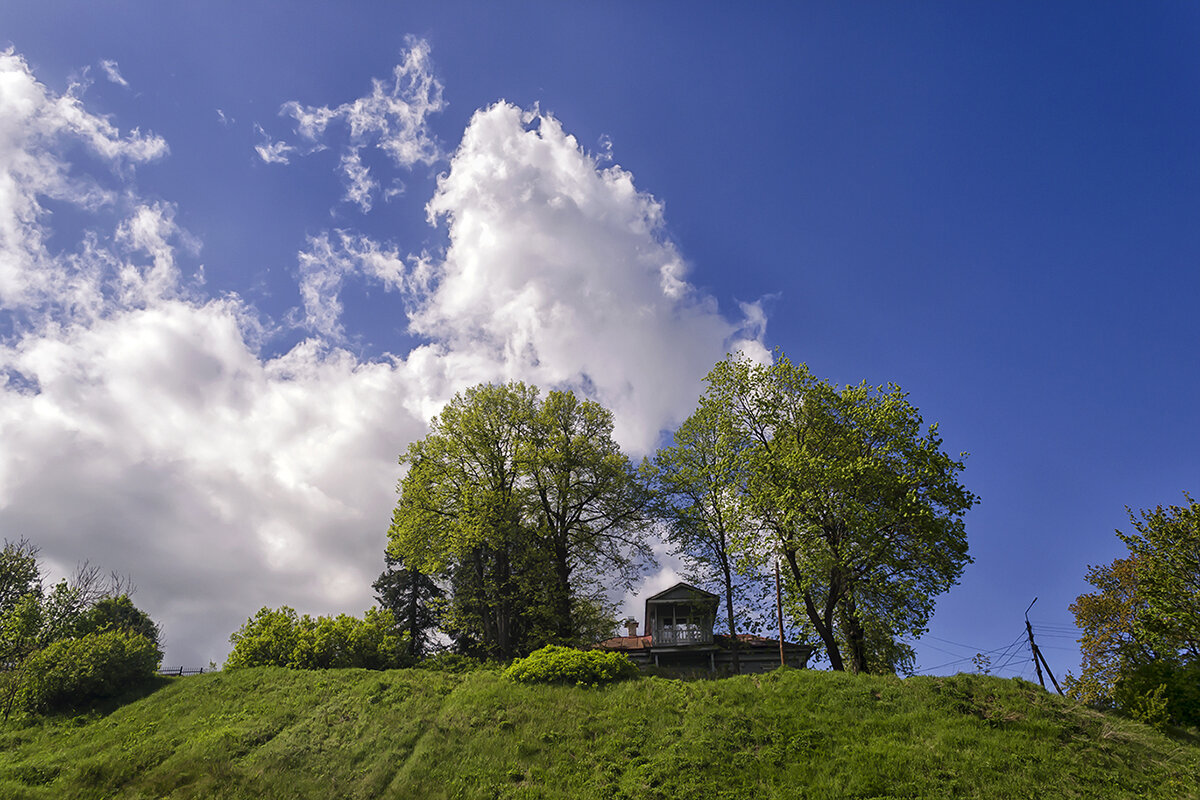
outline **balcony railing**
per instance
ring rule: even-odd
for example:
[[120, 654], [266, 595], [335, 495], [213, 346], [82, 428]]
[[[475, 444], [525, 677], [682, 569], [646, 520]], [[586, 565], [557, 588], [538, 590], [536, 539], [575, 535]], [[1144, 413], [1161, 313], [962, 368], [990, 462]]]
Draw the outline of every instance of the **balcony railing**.
[[662, 628], [654, 631], [652, 642], [653, 646], [678, 646], [704, 644], [711, 644], [713, 640], [711, 632], [698, 629], [680, 629]]

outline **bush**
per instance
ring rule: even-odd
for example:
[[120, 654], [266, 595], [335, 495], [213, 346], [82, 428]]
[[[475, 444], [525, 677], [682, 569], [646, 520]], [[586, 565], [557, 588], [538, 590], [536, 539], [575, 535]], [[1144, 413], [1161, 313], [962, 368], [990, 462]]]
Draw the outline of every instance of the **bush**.
[[296, 612], [289, 607], [284, 606], [277, 610], [262, 608], [229, 638], [234, 646], [225, 664], [226, 669], [260, 666], [290, 666], [293, 652], [297, 647], [299, 622]]
[[1190, 665], [1158, 661], [1129, 667], [1117, 682], [1114, 692], [1115, 707], [1135, 718], [1158, 727], [1168, 722], [1180, 726], [1200, 726], [1200, 663]]
[[160, 656], [155, 644], [144, 636], [126, 631], [111, 630], [55, 642], [30, 656], [20, 668], [20, 704], [29, 711], [57, 711], [83, 706], [99, 699], [118, 696], [152, 679], [159, 665]]
[[593, 650], [581, 650], [555, 645], [550, 645], [531, 653], [528, 657], [514, 661], [504, 672], [505, 676], [521, 683], [542, 683], [565, 684], [593, 687], [638, 675], [638, 668], [622, 653]]
[[288, 666], [303, 669], [320, 669], [346, 667], [357, 667], [371, 669], [389, 669], [407, 665], [409, 660], [404, 646], [405, 638], [397, 628], [394, 617], [390, 611], [374, 608], [367, 611], [362, 620], [345, 614], [334, 617], [301, 617], [298, 627], [297, 642]]
[[134, 606], [128, 595], [124, 594], [119, 596], [102, 598], [91, 608], [84, 612], [76, 624], [74, 633], [78, 636], [110, 630], [122, 630], [143, 636], [150, 641], [159, 649], [161, 659], [160, 636], [160, 628], [146, 613]]
[[299, 617], [289, 606], [274, 610], [264, 607], [229, 638], [234, 646], [224, 666], [228, 669], [259, 666], [279, 666], [297, 669], [320, 669], [354, 667], [373, 669], [388, 669], [406, 666], [410, 663], [406, 646], [406, 634], [399, 630], [392, 612], [378, 608], [369, 609], [362, 619], [343, 614], [335, 617]]

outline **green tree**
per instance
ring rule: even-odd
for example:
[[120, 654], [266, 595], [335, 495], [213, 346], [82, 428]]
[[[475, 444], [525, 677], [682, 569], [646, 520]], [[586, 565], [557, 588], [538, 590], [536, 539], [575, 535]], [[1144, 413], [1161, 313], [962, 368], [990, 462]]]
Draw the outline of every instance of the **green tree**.
[[455, 396], [431, 423], [428, 437], [411, 445], [400, 461], [409, 467], [398, 488], [400, 495], [389, 533], [389, 554], [428, 576], [446, 575], [452, 592], [443, 624], [465, 653], [507, 659], [551, 641], [572, 643], [581, 637], [583, 620], [595, 610], [578, 606], [582, 587], [600, 570], [630, 581], [637, 556], [651, 557], [642, 535], [649, 518], [650, 491], [611, 438], [611, 414], [596, 404], [556, 391], [540, 402], [537, 389], [518, 383], [481, 385]]
[[385, 555], [385, 569], [373, 585], [380, 606], [393, 614], [398, 624], [407, 634], [408, 655], [413, 661], [418, 660], [431, 652], [435, 641], [435, 631], [440, 623], [445, 593], [433, 579], [415, 569], [406, 567], [402, 562], [390, 555]]
[[1116, 532], [1129, 549], [1128, 557], [1115, 559], [1110, 565], [1090, 566], [1086, 578], [1098, 591], [1081, 595], [1069, 606], [1080, 629], [1081, 675], [1067, 677], [1067, 695], [1102, 708], [1114, 708], [1155, 721], [1145, 710], [1161, 704], [1167, 720], [1180, 724], [1200, 724], [1200, 506], [1185, 492], [1186, 506], [1160, 506], [1136, 515], [1127, 508], [1134, 533]]
[[756, 521], [750, 511], [744, 489], [742, 447], [745, 440], [729, 427], [729, 418], [708, 398], [702, 398], [699, 408], [675, 432], [672, 445], [659, 450], [654, 460], [655, 476], [660, 497], [660, 513], [666, 524], [667, 539], [673, 546], [672, 554], [682, 559], [688, 568], [690, 578], [702, 584], [718, 582], [724, 600], [734, 673], [740, 672], [735, 608], [739, 585], [737, 539], [745, 540], [755, 529]]
[[556, 638], [561, 642], [575, 642], [581, 633], [575, 611], [574, 573], [578, 570], [619, 576], [629, 583], [639, 562], [652, 558], [643, 533], [650, 520], [653, 493], [612, 438], [613, 424], [611, 412], [594, 402], [579, 399], [571, 392], [553, 391], [535, 408], [518, 451], [518, 463], [534, 533], [554, 568], [549, 585]]
[[1165, 655], [1169, 653], [1183, 661], [1192, 662], [1200, 660], [1200, 505], [1185, 492], [1186, 506], [1159, 506], [1136, 517], [1129, 511], [1134, 533], [1118, 533], [1136, 563], [1138, 594], [1146, 606], [1139, 616], [1140, 632], [1149, 643]]
[[897, 386], [873, 387], [863, 384], [839, 388], [814, 377], [804, 364], [794, 364], [781, 354], [774, 365], [761, 365], [742, 358], [726, 358], [711, 371], [704, 400], [718, 409], [729, 450], [738, 463], [741, 485], [759, 524], [736, 537], [739, 551], [765, 565], [780, 557], [787, 572], [788, 606], [794, 618], [805, 619], [819, 637], [833, 669], [861, 672], [890, 670], [910, 657], [899, 637], [923, 633], [937, 596], [956, 583], [968, 559], [963, 515], [978, 499], [957, 481], [964, 464], [944, 453], [936, 424], [926, 427], [918, 411]]
[[3, 550], [0, 550], [0, 615], [13, 609], [22, 598], [28, 595], [34, 595], [40, 598], [42, 591], [42, 577], [38, 559], [38, 548], [25, 539], [14, 542], [5, 539]]
[[161, 655], [155, 645], [144, 636], [124, 630], [106, 630], [54, 642], [31, 655], [19, 670], [19, 703], [30, 711], [53, 711], [81, 707], [100, 699], [117, 696], [151, 680], [159, 666]]
[[409, 467], [398, 488], [400, 496], [389, 532], [389, 554], [426, 575], [450, 575], [454, 594], [445, 622], [469, 648], [476, 643], [483, 655], [509, 658], [520, 648], [535, 611], [529, 602], [526, 580], [529, 532], [522, 526], [522, 507], [516, 458], [522, 428], [531, 415], [535, 392], [520, 384], [478, 386], [454, 397], [430, 423], [430, 434], [411, 445], [401, 460]]
[[278, 609], [262, 608], [237, 631], [231, 634], [230, 641], [233, 647], [225, 663], [227, 669], [258, 666], [289, 666], [299, 638], [299, 618], [294, 609], [284, 606]]
[[[0, 554], [0, 696], [6, 718], [18, 700], [31, 708], [42, 708], [41, 701], [31, 703], [19, 699], [31, 692], [56, 691], [77, 679], [84, 682], [61, 690], [79, 703], [88, 699], [96, 680], [111, 686], [128, 686], [122, 660], [129, 644], [125, 639], [95, 638], [93, 634], [116, 629], [138, 637], [130, 657], [140, 665], [145, 661], [142, 644], [148, 642], [154, 653], [151, 673], [162, 657], [158, 647], [158, 627], [121, 592], [128, 582], [115, 576], [103, 581], [98, 570], [83, 562], [70, 580], [61, 580], [47, 591], [38, 558], [38, 548], [24, 539], [14, 543], [7, 540]], [[74, 667], [57, 664], [62, 654], [77, 654], [82, 661]], [[54, 678], [41, 675], [53, 665]], [[139, 666], [133, 671], [140, 675], [144, 670]]]
[[1101, 708], [1115, 707], [1115, 691], [1123, 670], [1131, 663], [1153, 661], [1156, 657], [1151, 648], [1138, 636], [1139, 620], [1146, 606], [1138, 590], [1136, 559], [1131, 558], [1117, 559], [1108, 565], [1089, 566], [1086, 580], [1098, 591], [1081, 595], [1069, 606], [1080, 632], [1081, 672], [1079, 677], [1068, 674], [1066, 693], [1073, 698]]
[[114, 597], [104, 597], [82, 614], [75, 627], [75, 635], [80, 636], [110, 630], [124, 631], [142, 636], [152, 643], [158, 652], [161, 661], [160, 626], [152, 620], [148, 614], [135, 606], [127, 593]]

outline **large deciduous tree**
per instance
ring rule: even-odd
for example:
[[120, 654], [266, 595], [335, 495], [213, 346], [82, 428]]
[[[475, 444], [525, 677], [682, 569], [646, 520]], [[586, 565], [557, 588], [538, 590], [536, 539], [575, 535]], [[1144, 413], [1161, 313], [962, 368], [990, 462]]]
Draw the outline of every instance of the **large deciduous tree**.
[[749, 509], [742, 478], [742, 440], [730, 426], [718, 406], [705, 397], [698, 408], [674, 433], [672, 445], [659, 450], [654, 460], [655, 476], [660, 499], [660, 514], [664, 520], [666, 537], [673, 547], [672, 554], [683, 560], [693, 581], [719, 585], [724, 600], [734, 673], [740, 671], [735, 608], [741, 583], [739, 569], [747, 560], [738, 556], [737, 539], [745, 537], [756, 526]]
[[1161, 704], [1167, 719], [1182, 724], [1200, 723], [1200, 505], [1185, 493], [1187, 506], [1160, 506], [1136, 515], [1129, 509], [1133, 533], [1116, 532], [1129, 549], [1128, 557], [1115, 559], [1110, 565], [1090, 566], [1086, 578], [1098, 591], [1080, 595], [1070, 607], [1080, 631], [1081, 669], [1079, 677], [1067, 676], [1067, 694], [1099, 707], [1114, 707], [1141, 717], [1149, 714], [1154, 704]]
[[1189, 662], [1200, 661], [1200, 505], [1185, 492], [1186, 506], [1159, 506], [1136, 517], [1130, 512], [1133, 534], [1119, 534], [1136, 563], [1138, 593], [1146, 605], [1140, 617], [1140, 627], [1146, 639], [1160, 651]]
[[639, 555], [650, 556], [642, 537], [651, 496], [642, 479], [612, 439], [612, 414], [594, 402], [581, 401], [569, 392], [551, 392], [543, 402], [536, 388], [515, 382], [502, 385], [480, 385], [455, 396], [431, 423], [428, 437], [412, 444], [400, 460], [409, 467], [398, 488], [400, 495], [389, 534], [389, 554], [424, 574], [448, 577], [451, 593], [444, 625], [463, 651], [507, 659], [551, 641], [574, 643], [595, 614], [595, 602], [580, 591], [598, 571], [629, 578]]
[[575, 571], [583, 570], [592, 575], [599, 572], [630, 577], [638, 560], [651, 557], [642, 534], [649, 518], [652, 493], [612, 437], [613, 425], [611, 412], [594, 402], [579, 399], [571, 392], [551, 391], [531, 416], [517, 459], [526, 489], [527, 520], [552, 566], [551, 601], [557, 639], [569, 643], [580, 633], [575, 614]]
[[478, 386], [456, 395], [430, 423], [430, 433], [422, 440], [412, 443], [400, 460], [409, 467], [398, 488], [400, 496], [389, 532], [389, 554], [427, 575], [449, 575], [453, 599], [445, 620], [449, 631], [472, 654], [510, 658], [520, 649], [534, 623], [536, 606], [529, 596], [530, 538], [525, 527], [517, 452], [536, 397], [535, 390], [520, 384]]
[[781, 354], [774, 365], [761, 365], [742, 357], [725, 359], [711, 371], [701, 409], [711, 406], [720, 417], [725, 449], [737, 465], [737, 491], [743, 492], [757, 521], [736, 536], [738, 551], [765, 564], [780, 558], [786, 571], [787, 605], [795, 619], [807, 621], [822, 643], [833, 670], [890, 671], [911, 662], [911, 652], [899, 637], [923, 633], [937, 596], [956, 583], [969, 560], [963, 515], [978, 499], [957, 480], [964, 464], [943, 452], [936, 424], [926, 427], [918, 411], [897, 386], [873, 387], [863, 384], [839, 388], [813, 376], [804, 364], [794, 364]]

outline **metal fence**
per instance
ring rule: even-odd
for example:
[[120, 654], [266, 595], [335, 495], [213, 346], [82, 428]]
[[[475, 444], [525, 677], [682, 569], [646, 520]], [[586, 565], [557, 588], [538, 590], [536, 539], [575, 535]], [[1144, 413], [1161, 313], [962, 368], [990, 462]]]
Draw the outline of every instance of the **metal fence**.
[[157, 674], [165, 676], [176, 676], [181, 677], [215, 672], [220, 671], [219, 668], [206, 667], [194, 668], [181, 667], [175, 668], [160, 668]]

